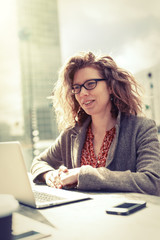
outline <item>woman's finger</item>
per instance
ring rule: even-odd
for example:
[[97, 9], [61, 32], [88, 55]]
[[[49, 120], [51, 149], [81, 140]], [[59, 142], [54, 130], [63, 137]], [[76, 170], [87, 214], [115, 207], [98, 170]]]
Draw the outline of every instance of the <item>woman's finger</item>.
[[64, 166], [60, 166], [58, 170], [58, 175], [61, 175], [63, 173], [67, 173], [68, 172], [68, 168]]

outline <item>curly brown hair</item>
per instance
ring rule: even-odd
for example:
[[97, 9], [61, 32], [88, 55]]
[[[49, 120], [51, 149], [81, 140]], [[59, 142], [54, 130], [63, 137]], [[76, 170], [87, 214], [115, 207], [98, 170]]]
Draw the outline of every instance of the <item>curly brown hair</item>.
[[137, 115], [142, 113], [142, 104], [139, 92], [140, 88], [139, 84], [135, 80], [132, 74], [123, 69], [118, 67], [114, 60], [109, 56], [96, 56], [91, 52], [82, 52], [72, 57], [61, 67], [58, 80], [55, 85], [53, 91], [53, 104], [57, 118], [59, 130], [64, 130], [69, 127], [73, 127], [77, 121], [81, 125], [88, 116], [80, 107], [75, 97], [71, 90], [73, 82], [74, 74], [80, 69], [87, 67], [92, 67], [98, 70], [102, 77], [106, 79], [107, 85], [111, 90], [112, 94], [111, 95], [112, 108], [111, 111], [112, 117], [116, 118], [119, 111], [128, 115]]

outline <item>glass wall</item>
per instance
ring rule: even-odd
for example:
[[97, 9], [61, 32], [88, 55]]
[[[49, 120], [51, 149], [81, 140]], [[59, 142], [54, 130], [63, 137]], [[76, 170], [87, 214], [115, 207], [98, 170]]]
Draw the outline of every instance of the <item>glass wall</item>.
[[28, 170], [33, 158], [54, 141], [58, 133], [55, 116], [51, 101], [47, 98], [51, 95], [54, 83], [57, 79], [57, 74], [61, 63], [60, 54], [59, 28], [57, 2], [56, 0], [40, 0], [36, 1], [28, 0], [7, 0], [1, 4], [1, 14], [2, 18], [0, 31], [1, 39], [0, 44], [2, 50], [0, 56], [1, 65], [0, 76], [1, 87], [0, 91], [1, 95], [0, 108], [1, 113], [0, 122], [0, 141], [20, 141], [24, 155], [25, 160]]

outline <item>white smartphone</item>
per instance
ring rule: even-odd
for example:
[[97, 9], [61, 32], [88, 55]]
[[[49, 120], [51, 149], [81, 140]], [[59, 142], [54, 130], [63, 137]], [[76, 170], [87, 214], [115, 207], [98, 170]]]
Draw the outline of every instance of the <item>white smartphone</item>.
[[137, 211], [145, 207], [146, 207], [146, 202], [144, 201], [136, 201], [130, 202], [132, 201], [126, 201], [128, 202], [124, 202], [115, 206], [109, 208], [105, 211], [109, 214], [122, 215], [128, 215]]

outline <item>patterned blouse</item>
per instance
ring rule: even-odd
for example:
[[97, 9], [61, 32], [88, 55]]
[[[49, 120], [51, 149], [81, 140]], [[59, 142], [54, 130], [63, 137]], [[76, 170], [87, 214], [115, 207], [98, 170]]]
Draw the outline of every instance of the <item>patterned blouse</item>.
[[106, 159], [108, 154], [109, 149], [114, 137], [116, 129], [114, 127], [108, 131], [106, 131], [106, 135], [105, 136], [97, 158], [94, 152], [93, 142], [94, 136], [91, 129], [91, 125], [90, 125], [87, 131], [86, 140], [82, 150], [81, 162], [81, 166], [84, 165], [90, 165], [95, 168], [101, 167], [105, 167], [106, 163]]

